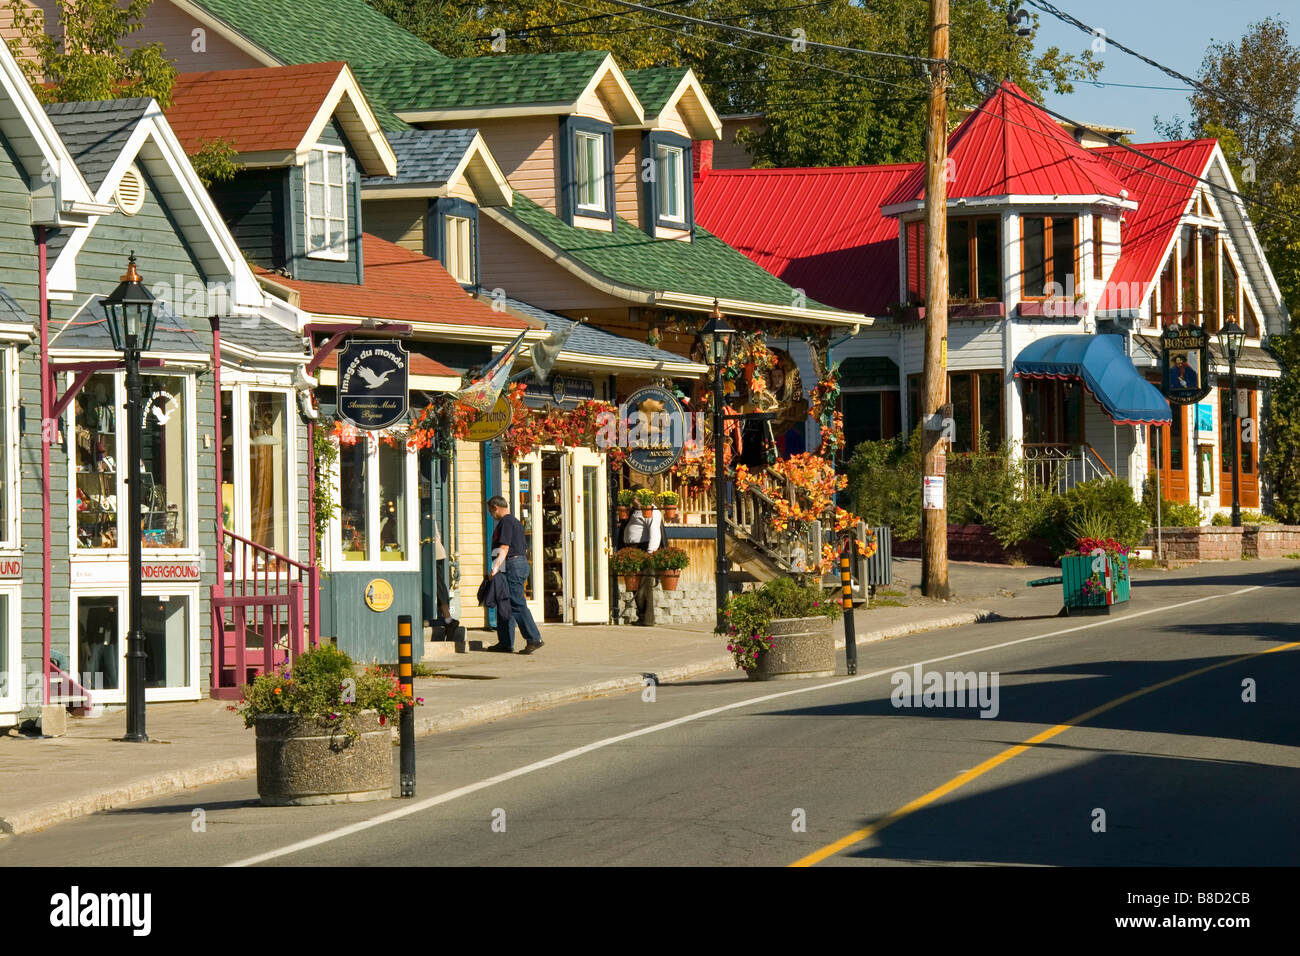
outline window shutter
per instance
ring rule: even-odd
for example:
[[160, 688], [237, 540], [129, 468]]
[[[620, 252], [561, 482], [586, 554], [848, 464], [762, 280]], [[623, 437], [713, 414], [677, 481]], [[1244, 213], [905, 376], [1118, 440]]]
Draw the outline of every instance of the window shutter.
[[923, 222], [912, 222], [907, 224], [906, 246], [907, 262], [907, 297], [909, 301], [923, 301], [925, 296], [925, 228]]

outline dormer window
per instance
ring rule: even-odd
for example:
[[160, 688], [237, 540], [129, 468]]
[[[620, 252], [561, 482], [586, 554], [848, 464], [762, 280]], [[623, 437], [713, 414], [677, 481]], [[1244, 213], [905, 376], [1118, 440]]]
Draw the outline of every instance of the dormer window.
[[681, 136], [661, 131], [651, 131], [644, 135], [641, 163], [641, 178], [644, 184], [643, 193], [644, 219], [648, 234], [662, 238], [685, 238], [682, 230], [691, 230], [693, 223], [693, 192], [690, 178], [691, 158], [691, 141]]
[[446, 266], [449, 273], [461, 284], [472, 284], [472, 265], [470, 227], [470, 218], [458, 216], [447, 216], [445, 220]]
[[432, 202], [426, 236], [426, 254], [440, 261], [446, 269], [463, 287], [475, 287], [478, 281], [478, 207], [468, 201], [452, 197], [441, 197]]
[[560, 121], [560, 210], [562, 217], [567, 224], [609, 230], [614, 216], [613, 130], [611, 125], [582, 117], [565, 116]]
[[305, 177], [306, 251], [308, 257], [341, 260], [348, 259], [347, 240], [347, 200], [345, 154], [343, 148], [324, 146], [312, 149], [308, 155]]

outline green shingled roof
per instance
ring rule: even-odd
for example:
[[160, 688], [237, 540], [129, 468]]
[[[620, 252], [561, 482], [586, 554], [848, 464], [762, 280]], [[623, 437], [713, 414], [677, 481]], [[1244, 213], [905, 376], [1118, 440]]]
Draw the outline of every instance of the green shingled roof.
[[629, 71], [624, 74], [642, 105], [647, 116], [656, 116], [664, 109], [669, 98], [688, 71], [689, 67], [663, 67]]
[[[797, 300], [794, 289], [697, 224], [694, 242], [653, 238], [621, 218], [616, 219], [613, 234], [568, 225], [516, 190], [512, 209], [500, 208], [495, 211], [518, 222], [602, 276], [617, 283], [650, 291], [672, 292], [788, 307]], [[807, 299], [806, 307], [834, 312], [842, 311]]]
[[395, 62], [352, 64], [368, 96], [383, 100], [391, 110], [445, 109], [560, 102], [571, 103], [581, 95], [608, 54], [601, 51], [576, 51], [550, 54], [501, 55], [441, 60], [435, 64], [427, 62]]
[[421, 60], [426, 61], [447, 59], [436, 50], [373, 9], [365, 0], [193, 0], [197, 5], [223, 21], [286, 65], [345, 60], [355, 69], [361, 63]]

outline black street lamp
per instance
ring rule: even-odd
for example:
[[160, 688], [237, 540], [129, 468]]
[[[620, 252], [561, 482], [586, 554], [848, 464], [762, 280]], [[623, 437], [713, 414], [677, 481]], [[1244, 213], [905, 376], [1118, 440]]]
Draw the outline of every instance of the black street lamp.
[[146, 656], [142, 626], [142, 547], [140, 523], [143, 508], [141, 475], [142, 387], [140, 376], [140, 355], [151, 346], [156, 323], [155, 300], [143, 285], [133, 251], [129, 258], [128, 268], [119, 285], [103, 302], [108, 328], [114, 347], [124, 353], [126, 371], [128, 464], [127, 536], [130, 571], [128, 607], [127, 698], [127, 731], [123, 740], [129, 742], [147, 742], [145, 710], [144, 666]]
[[[1231, 396], [1231, 426], [1226, 430], [1225, 441], [1231, 440], [1234, 444], [1232, 451], [1232, 501], [1231, 522], [1233, 527], [1241, 527], [1239, 491], [1240, 443], [1237, 438], [1240, 430], [1236, 378], [1236, 365], [1244, 344], [1245, 332], [1234, 320], [1230, 320], [1219, 329], [1218, 340], [1220, 348], [1228, 357], [1230, 370], [1229, 385]], [[1226, 446], [1223, 451], [1228, 452]]]
[[735, 330], [727, 324], [715, 299], [713, 310], [701, 334], [706, 345], [707, 356], [714, 369], [713, 393], [713, 428], [715, 463], [715, 497], [716, 549], [717, 557], [715, 587], [716, 591], [717, 624], [720, 629], [725, 623], [724, 612], [727, 596], [727, 568], [725, 552], [725, 476], [724, 453], [723, 374], [729, 362]]

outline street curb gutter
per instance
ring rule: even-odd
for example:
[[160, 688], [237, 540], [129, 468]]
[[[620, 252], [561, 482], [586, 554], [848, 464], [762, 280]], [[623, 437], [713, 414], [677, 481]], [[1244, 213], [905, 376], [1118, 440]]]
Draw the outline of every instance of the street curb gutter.
[[[38, 831], [61, 822], [198, 787], [227, 782], [253, 775], [256, 771], [255, 755], [161, 773], [149, 778], [6, 817], [0, 817], [0, 840], [9, 835]], [[522, 695], [467, 707], [441, 717], [416, 719], [416, 735], [422, 737], [468, 727], [504, 717], [549, 708], [581, 700], [624, 693], [645, 687], [648, 679], [645, 673], [597, 681], [553, 691]], [[858, 645], [910, 634], [972, 624], [991, 612], [979, 609], [936, 620], [924, 620], [865, 633], [855, 639]], [[652, 673], [655, 683], [664, 685], [735, 668], [730, 653]], [[836, 650], [844, 649], [844, 638], [836, 638]]]

